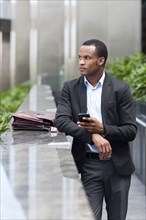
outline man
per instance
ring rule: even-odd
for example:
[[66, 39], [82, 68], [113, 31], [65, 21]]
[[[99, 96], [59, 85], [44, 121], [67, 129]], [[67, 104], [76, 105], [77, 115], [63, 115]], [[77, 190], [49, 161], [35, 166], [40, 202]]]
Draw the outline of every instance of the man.
[[[132, 97], [129, 87], [126, 83], [122, 82], [115, 78], [108, 75], [105, 71], [105, 64], [107, 59], [108, 53], [107, 49], [104, 43], [99, 40], [92, 39], [84, 42], [79, 51], [79, 67], [81, 76], [79, 78], [66, 82], [63, 87], [60, 100], [57, 109], [55, 124], [58, 130], [72, 136], [73, 138], [72, 150], [73, 156], [81, 176], [82, 181], [87, 194], [96, 220], [101, 220], [102, 214], [102, 208], [103, 198], [105, 198], [108, 220], [125, 220], [127, 211], [128, 195], [130, 185], [131, 175], [134, 170], [134, 166], [130, 154], [129, 146], [128, 142], [132, 141], [135, 137], [137, 128], [136, 127], [135, 117]], [[83, 112], [91, 114], [89, 118], [84, 118], [87, 122], [79, 122], [78, 113], [85, 113]]]

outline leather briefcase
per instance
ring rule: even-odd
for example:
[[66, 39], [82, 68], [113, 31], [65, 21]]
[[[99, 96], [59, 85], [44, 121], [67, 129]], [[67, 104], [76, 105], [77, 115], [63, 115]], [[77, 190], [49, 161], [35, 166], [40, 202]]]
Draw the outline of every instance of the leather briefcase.
[[54, 118], [55, 118], [55, 114], [42, 113], [38, 113], [33, 111], [27, 110], [23, 111], [19, 111], [15, 113], [12, 115], [13, 119], [12, 126], [13, 130], [43, 130], [50, 131], [52, 126], [53, 126]]

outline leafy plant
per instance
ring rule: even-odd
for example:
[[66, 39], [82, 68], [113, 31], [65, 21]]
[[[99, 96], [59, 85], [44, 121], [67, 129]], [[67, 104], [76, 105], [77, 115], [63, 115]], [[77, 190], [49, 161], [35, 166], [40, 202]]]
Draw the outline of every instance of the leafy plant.
[[134, 98], [137, 100], [146, 102], [146, 63], [145, 63], [142, 65], [138, 66], [134, 69], [132, 71], [129, 77], [128, 79], [128, 77], [124, 79], [124, 80], [128, 82], [131, 88]]
[[0, 94], [0, 133], [1, 133], [5, 132], [8, 128], [8, 124], [11, 119], [12, 115], [18, 108], [19, 107], [26, 96], [28, 94], [30, 87], [29, 85], [19, 85], [15, 87], [14, 88]]
[[133, 96], [135, 99], [143, 102], [146, 102], [146, 55], [142, 53], [137, 53], [137, 54], [125, 57], [124, 59], [119, 59], [117, 58], [113, 60], [110, 62], [108, 62], [106, 67], [108, 71], [111, 75], [115, 76], [119, 79], [129, 83]]
[[27, 94], [29, 90], [29, 86], [18, 85], [17, 87], [16, 85], [16, 87], [5, 92], [1, 93], [1, 99], [0, 112], [15, 112], [16, 110], [20, 105], [26, 96], [26, 94]]
[[2, 113], [4, 114], [0, 113], [0, 133], [1, 133], [5, 132], [8, 128], [8, 124], [12, 117], [12, 114], [8, 113]]

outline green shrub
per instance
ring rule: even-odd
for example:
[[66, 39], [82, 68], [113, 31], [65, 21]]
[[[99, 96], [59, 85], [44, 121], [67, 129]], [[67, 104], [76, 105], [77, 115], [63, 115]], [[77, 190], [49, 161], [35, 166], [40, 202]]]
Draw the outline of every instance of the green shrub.
[[128, 82], [132, 92], [134, 98], [137, 100], [144, 102], [146, 102], [146, 55], [142, 53], [139, 53], [137, 54], [125, 57], [124, 59], [119, 59], [117, 58], [107, 63], [106, 68], [109, 73], [114, 76], [123, 81]]
[[12, 115], [11, 113], [0, 113], [0, 134], [4, 132], [8, 129], [8, 124], [11, 119]]
[[8, 129], [7, 124], [8, 126], [9, 121], [11, 120], [12, 114], [13, 113], [16, 111], [23, 101], [24, 99], [27, 95], [29, 91], [30, 87], [29, 85], [19, 85], [15, 87], [14, 88], [0, 94], [0, 133], [2, 133]]

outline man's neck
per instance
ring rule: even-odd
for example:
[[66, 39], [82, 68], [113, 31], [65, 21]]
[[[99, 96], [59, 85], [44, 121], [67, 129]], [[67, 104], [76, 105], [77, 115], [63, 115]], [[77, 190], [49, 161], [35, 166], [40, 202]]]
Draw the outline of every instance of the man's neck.
[[98, 75], [92, 76], [90, 76], [86, 77], [89, 83], [94, 87], [95, 87], [97, 83], [98, 83], [101, 78], [103, 74], [103, 70], [102, 72], [97, 74]]

